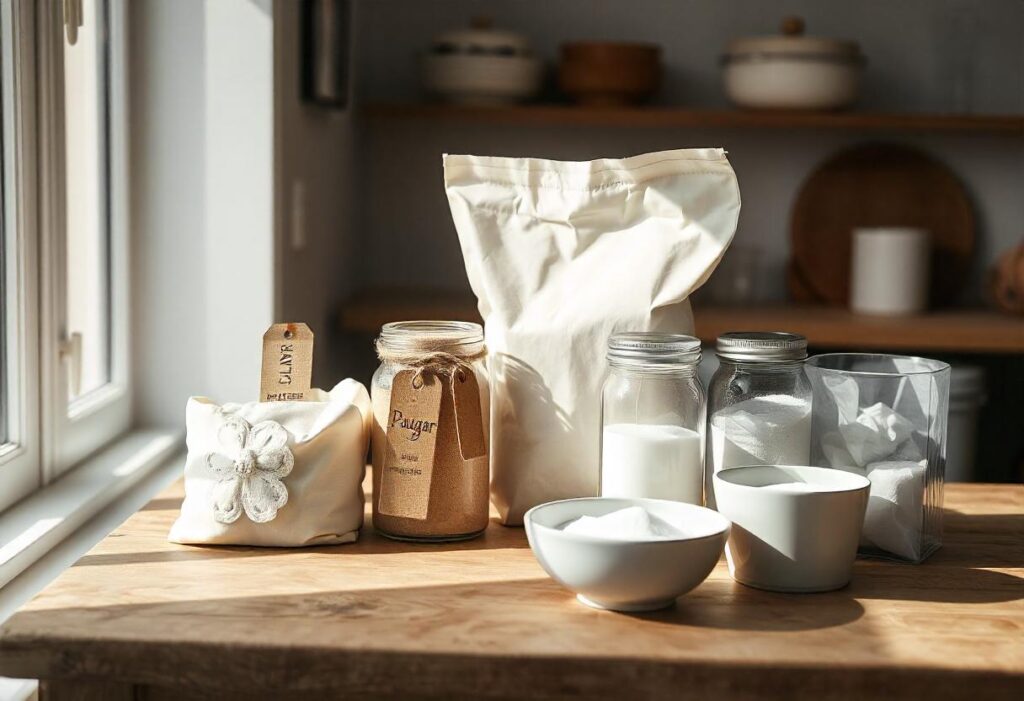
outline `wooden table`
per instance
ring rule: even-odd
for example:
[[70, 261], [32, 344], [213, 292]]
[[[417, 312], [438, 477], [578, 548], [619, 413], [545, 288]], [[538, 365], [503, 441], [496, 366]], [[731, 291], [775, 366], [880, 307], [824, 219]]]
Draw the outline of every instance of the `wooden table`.
[[463, 544], [432, 546], [388, 542], [368, 528], [356, 545], [300, 550], [185, 547], [164, 540], [181, 500], [181, 485], [174, 485], [120, 527], [7, 622], [0, 633], [0, 675], [40, 678], [47, 699], [287, 699], [337, 697], [364, 699], [553, 698], [621, 699], [742, 698], [803, 698], [1024, 699], [1024, 486], [949, 486], [946, 546], [921, 567], [862, 560], [848, 589], [827, 594], [787, 595], [757, 591], [732, 582], [723, 561], [704, 584], [667, 611], [636, 616], [586, 609], [542, 572], [530, 552], [523, 531], [492, 524], [483, 538]]

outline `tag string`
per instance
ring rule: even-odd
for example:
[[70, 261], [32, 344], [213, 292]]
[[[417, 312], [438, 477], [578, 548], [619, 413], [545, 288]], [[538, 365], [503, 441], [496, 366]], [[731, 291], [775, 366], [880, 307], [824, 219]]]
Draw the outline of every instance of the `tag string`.
[[418, 389], [423, 386], [425, 374], [432, 374], [442, 377], [446, 376], [450, 377], [450, 387], [455, 415], [456, 435], [462, 452], [462, 440], [458, 407], [455, 391], [455, 380], [465, 381], [465, 373], [474, 373], [472, 362], [486, 357], [486, 347], [482, 342], [469, 344], [464, 350], [447, 338], [425, 337], [414, 337], [407, 340], [403, 339], [398, 348], [392, 343], [385, 343], [379, 338], [374, 342], [378, 357], [384, 363], [404, 366], [416, 370], [411, 382], [413, 388]]
[[461, 372], [474, 372], [471, 363], [486, 356], [486, 348], [482, 343], [474, 344], [464, 352], [447, 339], [420, 338], [403, 344], [402, 348], [396, 348], [377, 339], [375, 343], [378, 358], [383, 362], [407, 367], [418, 370], [412, 379], [414, 387], [422, 386], [425, 374], [448, 375], [454, 377]]

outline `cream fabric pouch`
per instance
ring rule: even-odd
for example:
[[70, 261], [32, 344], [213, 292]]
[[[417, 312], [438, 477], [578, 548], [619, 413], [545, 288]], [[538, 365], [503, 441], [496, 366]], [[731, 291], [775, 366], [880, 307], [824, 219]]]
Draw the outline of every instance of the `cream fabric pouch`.
[[740, 193], [735, 175], [722, 149], [692, 149], [652, 153], [630, 158], [577, 162], [450, 155], [444, 156], [445, 187], [471, 284], [484, 319], [491, 380], [491, 459], [492, 497], [505, 524], [520, 524], [525, 510], [548, 500], [597, 495], [599, 487], [600, 393], [605, 373], [606, 342], [612, 332], [649, 330], [692, 333], [693, 321], [687, 297], [710, 276], [734, 235], [740, 209]]
[[187, 454], [185, 469], [185, 497], [180, 514], [169, 535], [169, 541], [186, 544], [224, 544], [290, 547], [354, 542], [363, 523], [364, 505], [363, 483], [371, 418], [370, 398], [363, 384], [347, 378], [329, 393], [314, 389], [318, 401], [249, 403], [219, 405], [208, 398], [192, 397], [186, 406]]

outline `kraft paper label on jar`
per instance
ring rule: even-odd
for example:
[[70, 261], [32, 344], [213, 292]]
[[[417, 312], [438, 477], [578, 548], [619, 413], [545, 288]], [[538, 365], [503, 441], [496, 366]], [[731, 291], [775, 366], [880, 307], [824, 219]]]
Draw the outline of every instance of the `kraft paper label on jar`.
[[475, 373], [461, 369], [454, 374], [452, 387], [456, 424], [462, 460], [470, 460], [487, 455], [487, 450], [478, 382]]
[[386, 430], [386, 447], [383, 472], [381, 479], [378, 511], [387, 515], [423, 520], [428, 516], [432, 475], [440, 420], [442, 396], [446, 382], [433, 373], [427, 372], [418, 375], [416, 370], [403, 370], [394, 376]]
[[273, 324], [264, 334], [260, 396], [260, 402], [285, 401], [305, 401], [310, 397], [314, 335], [305, 323]]

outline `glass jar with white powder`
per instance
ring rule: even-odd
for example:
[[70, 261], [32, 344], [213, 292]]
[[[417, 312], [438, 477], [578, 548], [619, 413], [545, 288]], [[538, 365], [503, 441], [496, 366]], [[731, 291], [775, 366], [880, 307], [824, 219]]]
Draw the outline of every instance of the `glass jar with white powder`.
[[609, 340], [607, 355], [610, 371], [603, 388], [602, 406], [603, 426], [602, 439], [601, 496], [669, 499], [698, 505], [703, 504], [705, 408], [705, 393], [696, 372], [701, 353], [699, 340], [686, 335], [659, 333], [616, 333]]
[[710, 441], [706, 488], [708, 506], [715, 507], [711, 475], [723, 469], [748, 465], [809, 465], [812, 389], [804, 369], [804, 361], [807, 356], [807, 341], [802, 335], [780, 332], [730, 332], [717, 338], [716, 352], [721, 365], [710, 381], [708, 407]]

